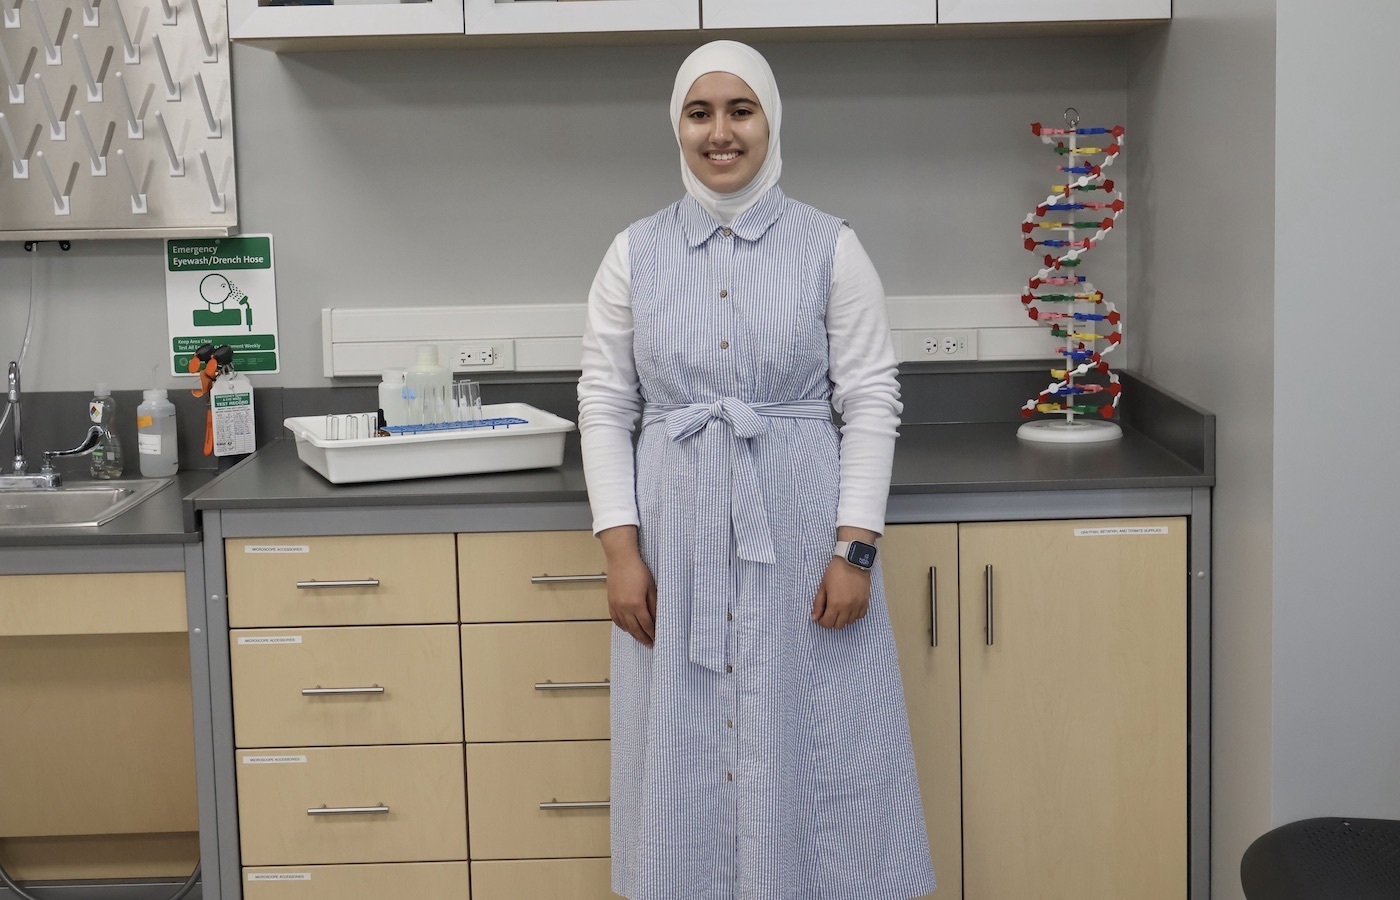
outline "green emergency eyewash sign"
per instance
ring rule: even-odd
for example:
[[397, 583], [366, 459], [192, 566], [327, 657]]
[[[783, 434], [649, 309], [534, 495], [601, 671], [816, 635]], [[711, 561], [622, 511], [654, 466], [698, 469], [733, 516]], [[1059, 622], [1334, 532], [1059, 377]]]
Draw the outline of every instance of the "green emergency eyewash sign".
[[233, 350], [233, 367], [237, 372], [280, 372], [273, 246], [272, 235], [246, 235], [234, 237], [206, 239], [170, 239], [166, 241], [166, 280], [172, 375], [190, 375], [189, 361], [202, 344], [227, 345]]

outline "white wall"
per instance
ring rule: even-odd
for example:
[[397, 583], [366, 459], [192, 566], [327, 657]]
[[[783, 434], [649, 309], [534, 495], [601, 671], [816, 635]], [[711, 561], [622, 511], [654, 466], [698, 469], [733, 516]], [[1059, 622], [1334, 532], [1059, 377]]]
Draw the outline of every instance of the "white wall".
[[1400, 174], [1394, 162], [1400, 139], [1395, 90], [1399, 80], [1400, 7], [1391, 0], [1351, 0], [1332, 4], [1279, 0], [1275, 364], [1273, 797], [1275, 822], [1322, 815], [1400, 818], [1400, 582], [1396, 573], [1396, 540], [1400, 530], [1400, 479], [1395, 470], [1400, 433], [1394, 400], [1397, 285], [1394, 216], [1400, 205]]
[[[232, 64], [242, 230], [275, 234], [283, 364], [281, 375], [254, 376], [255, 384], [321, 386], [319, 311], [323, 306], [356, 306], [580, 302], [614, 233], [679, 196], [678, 156], [665, 111], [674, 71], [690, 46], [277, 54], [235, 46]], [[1019, 293], [1036, 260], [1020, 247], [1019, 221], [1048, 192], [1057, 158], [1029, 134], [1030, 121], [1058, 122], [1065, 106], [1076, 105], [1088, 121], [1117, 123], [1126, 115], [1124, 39], [1086, 39], [1046, 66], [1043, 41], [1018, 39], [826, 44], [758, 43], [773, 63], [784, 98], [784, 189], [792, 196], [848, 218], [861, 235], [891, 294]], [[105, 378], [116, 388], [142, 388], [167, 355], [162, 258], [157, 241], [78, 243], [69, 255], [45, 245], [39, 270], [42, 310], [25, 380], [33, 390], [86, 390], [94, 379], [91, 366], [75, 365], [73, 353], [116, 344], [123, 352], [104, 361]], [[32, 266], [18, 245], [0, 243], [0, 357], [16, 354]], [[1120, 233], [1093, 257], [1095, 283], [1123, 299], [1128, 235]]]
[[1273, 470], [1274, 36], [1274, 0], [1174, 0], [1171, 28], [1138, 37], [1129, 48], [1130, 169], [1137, 196], [1130, 236], [1130, 286], [1137, 312], [1127, 339], [1136, 367], [1149, 378], [1218, 414], [1218, 483], [1214, 495], [1212, 897], [1218, 900], [1242, 899], [1237, 866], [1247, 844], [1270, 827], [1271, 689], [1271, 539]]

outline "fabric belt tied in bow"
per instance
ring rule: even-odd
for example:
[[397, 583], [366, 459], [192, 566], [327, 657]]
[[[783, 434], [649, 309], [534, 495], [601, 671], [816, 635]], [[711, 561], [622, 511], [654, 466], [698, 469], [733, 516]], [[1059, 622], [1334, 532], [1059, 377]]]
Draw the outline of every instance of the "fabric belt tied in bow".
[[643, 427], [664, 421], [670, 439], [679, 442], [694, 438], [698, 443], [697, 493], [695, 511], [695, 551], [692, 566], [692, 601], [689, 644], [690, 661], [718, 673], [724, 670], [725, 613], [737, 590], [731, 566], [729, 534], [733, 533], [736, 558], [765, 565], [777, 562], [750, 441], [765, 431], [764, 417], [830, 420], [830, 404], [823, 399], [751, 404], [729, 397], [710, 403], [682, 404], [648, 404], [644, 410]]

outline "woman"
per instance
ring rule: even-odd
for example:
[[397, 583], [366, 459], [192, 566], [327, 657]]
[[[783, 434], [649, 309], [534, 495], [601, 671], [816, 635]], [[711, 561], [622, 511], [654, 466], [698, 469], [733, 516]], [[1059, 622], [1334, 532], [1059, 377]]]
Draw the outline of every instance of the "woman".
[[[678, 72], [670, 109], [687, 197], [616, 236], [591, 289], [579, 394], [584, 461], [596, 531], [605, 548], [612, 620], [612, 866], [614, 891], [632, 900], [905, 900], [932, 891], [934, 884], [889, 618], [873, 544], [881, 531], [900, 404], [882, 287], [869, 259], [845, 223], [785, 197], [779, 189], [781, 103], [764, 57], [745, 45], [721, 40], [695, 50]], [[839, 436], [830, 419], [833, 404], [845, 422]]]

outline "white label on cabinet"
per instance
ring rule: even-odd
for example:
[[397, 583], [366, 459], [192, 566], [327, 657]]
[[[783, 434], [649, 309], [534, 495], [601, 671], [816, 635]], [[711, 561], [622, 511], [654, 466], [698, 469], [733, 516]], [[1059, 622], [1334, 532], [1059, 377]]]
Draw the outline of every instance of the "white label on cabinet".
[[258, 881], [310, 881], [312, 876], [310, 872], [281, 872], [277, 873], [248, 873], [247, 880], [251, 882]]
[[1134, 526], [1091, 528], [1078, 528], [1074, 530], [1075, 537], [1089, 537], [1135, 535], [1164, 534], [1169, 534], [1168, 526]]
[[245, 553], [254, 554], [273, 554], [296, 553], [305, 554], [310, 552], [310, 547], [306, 545], [273, 545], [251, 544], [245, 546]]
[[244, 764], [275, 764], [306, 763], [308, 758], [304, 755], [277, 755], [273, 756], [244, 756], [242, 760]]
[[302, 644], [302, 638], [299, 634], [294, 636], [271, 636], [239, 637], [237, 641], [238, 645], [268, 645], [291, 644]]

